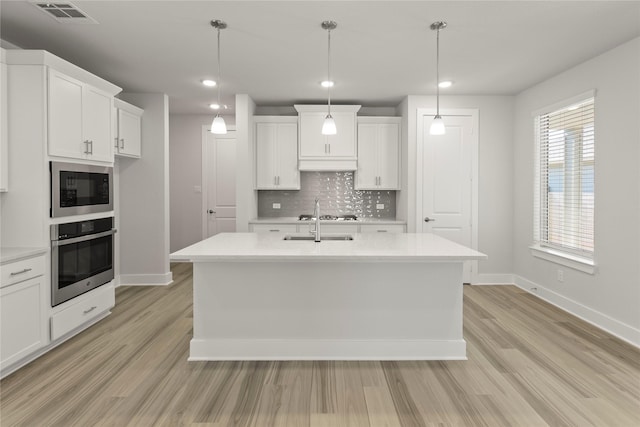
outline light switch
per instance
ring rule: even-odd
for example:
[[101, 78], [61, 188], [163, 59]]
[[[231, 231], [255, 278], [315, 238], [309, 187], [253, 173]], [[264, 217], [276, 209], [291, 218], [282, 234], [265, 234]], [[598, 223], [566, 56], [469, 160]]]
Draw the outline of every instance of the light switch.
[[376, 208], [377, 210], [381, 210], [385, 208], [384, 204], [379, 204], [381, 203], [377, 204], [376, 203]]
[[197, 193], [201, 193], [202, 191], [202, 190], [201, 186], [197, 185], [195, 186], [194, 187], [194, 192]]
[[273, 209], [279, 209], [281, 208], [281, 204], [279, 203], [273, 203], [272, 206]]

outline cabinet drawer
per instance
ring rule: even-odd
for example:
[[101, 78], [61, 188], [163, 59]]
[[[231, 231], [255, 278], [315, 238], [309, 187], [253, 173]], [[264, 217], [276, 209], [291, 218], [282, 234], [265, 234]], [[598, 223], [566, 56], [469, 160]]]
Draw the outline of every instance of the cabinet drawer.
[[298, 232], [297, 231], [297, 225], [291, 224], [252, 224], [252, 231], [257, 233], [268, 232], [294, 233]]
[[89, 295], [85, 296], [79, 297], [79, 301], [57, 313], [53, 314], [51, 318], [51, 339], [55, 340], [110, 309], [115, 305], [115, 292], [112, 285], [104, 285]]
[[45, 272], [45, 256], [38, 256], [36, 257], [30, 258], [8, 263], [0, 266], [0, 287], [4, 287], [10, 285], [26, 280], [43, 275]]
[[378, 232], [399, 233], [404, 233], [404, 225], [395, 225], [391, 224], [383, 225], [374, 225], [369, 224], [365, 225], [360, 225], [360, 233], [374, 233]]

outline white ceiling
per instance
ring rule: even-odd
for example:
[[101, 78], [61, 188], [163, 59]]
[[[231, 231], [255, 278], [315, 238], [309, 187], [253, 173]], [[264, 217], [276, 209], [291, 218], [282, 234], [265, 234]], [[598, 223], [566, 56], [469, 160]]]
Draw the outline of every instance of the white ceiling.
[[331, 96], [336, 103], [357, 103], [367, 106], [396, 106], [406, 94], [429, 95], [435, 93], [435, 32], [428, 28], [433, 21], [444, 20], [449, 26], [441, 32], [441, 78], [454, 80], [454, 87], [442, 92], [448, 95], [515, 94], [547, 78], [640, 35], [640, 1], [243, 1], [101, 1], [73, 0], [73, 4], [93, 18], [98, 24], [63, 24], [46, 15], [30, 1], [1, 0], [0, 5], [0, 37], [22, 48], [47, 50], [120, 86], [127, 92], [163, 92], [169, 95], [171, 113], [211, 114], [208, 105], [216, 99], [217, 90], [204, 88], [199, 80], [216, 77], [216, 30], [209, 25], [212, 19], [225, 20], [229, 27], [222, 32], [222, 100], [233, 113], [234, 94], [248, 93], [258, 105], [283, 106], [295, 103], [326, 102], [326, 90], [318, 86], [327, 74], [327, 33], [319, 26], [323, 20], [336, 20], [339, 26], [332, 33], [332, 76], [336, 83]]

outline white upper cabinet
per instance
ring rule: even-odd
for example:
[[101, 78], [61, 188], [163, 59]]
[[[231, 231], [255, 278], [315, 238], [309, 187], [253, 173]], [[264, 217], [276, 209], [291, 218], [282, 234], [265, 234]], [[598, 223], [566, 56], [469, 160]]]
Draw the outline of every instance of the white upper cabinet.
[[400, 139], [400, 117], [359, 117], [358, 122], [358, 155], [355, 188], [359, 190], [400, 190], [399, 179]]
[[79, 159], [106, 162], [113, 162], [112, 127], [113, 97], [98, 89], [50, 68], [48, 98], [49, 124], [48, 128], [49, 144], [48, 151], [50, 156], [56, 156]]
[[115, 154], [121, 156], [133, 157], [137, 158], [141, 157], [141, 123], [144, 110], [118, 99], [114, 99], [114, 104], [116, 108], [116, 124], [117, 122], [115, 141]]
[[337, 131], [336, 135], [325, 135], [321, 133], [323, 123], [327, 113], [327, 105], [294, 105], [299, 114], [299, 170], [324, 170], [328, 171], [351, 170], [356, 170], [357, 149], [356, 140], [356, 113], [360, 108], [359, 104], [347, 106], [341, 105], [331, 106], [331, 114], [336, 124]]
[[298, 168], [298, 126], [296, 117], [255, 116], [256, 166], [256, 189], [265, 189], [296, 190], [300, 189], [300, 174]]

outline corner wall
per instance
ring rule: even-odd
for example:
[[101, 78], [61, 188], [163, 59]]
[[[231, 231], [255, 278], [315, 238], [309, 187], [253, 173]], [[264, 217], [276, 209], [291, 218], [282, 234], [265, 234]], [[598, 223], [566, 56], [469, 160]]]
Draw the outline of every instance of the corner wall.
[[120, 285], [165, 285], [171, 283], [172, 279], [169, 263], [169, 141], [168, 98], [166, 94], [128, 93], [121, 94], [120, 98], [145, 110], [142, 121], [142, 157], [138, 159], [120, 157], [116, 158], [119, 184], [119, 212], [120, 274]]
[[[537, 85], [516, 96], [513, 167], [514, 193], [514, 227], [513, 237], [514, 271], [519, 286], [636, 345], [640, 345], [640, 138], [640, 37], [622, 45]], [[533, 111], [592, 89], [596, 89], [595, 106], [596, 157], [595, 164], [595, 256], [597, 272], [591, 275], [534, 257], [530, 253], [529, 247], [533, 242], [534, 138], [532, 116]], [[557, 270], [564, 270], [564, 283], [557, 280]]]

